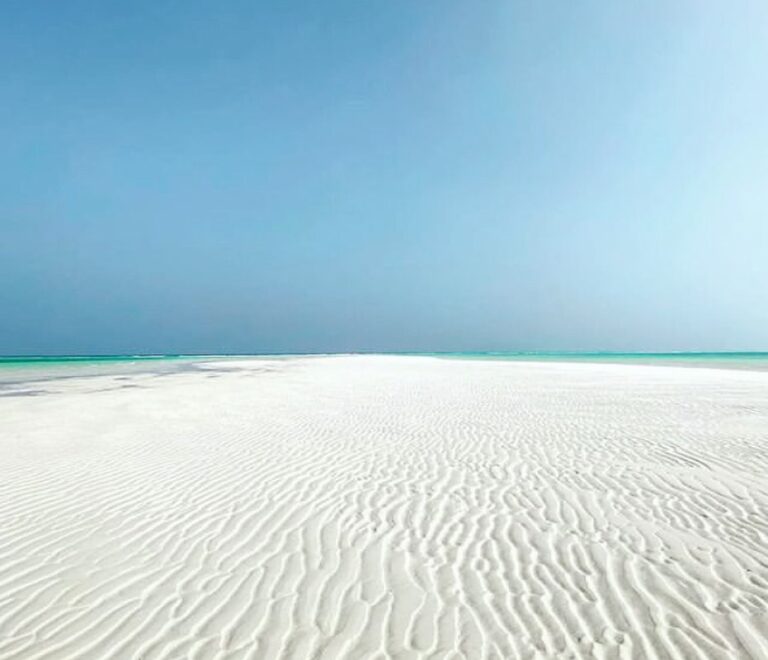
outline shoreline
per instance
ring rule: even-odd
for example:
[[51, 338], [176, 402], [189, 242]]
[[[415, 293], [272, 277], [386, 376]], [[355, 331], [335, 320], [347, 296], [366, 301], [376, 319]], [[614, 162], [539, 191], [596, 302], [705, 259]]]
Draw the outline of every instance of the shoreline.
[[175, 371], [194, 370], [200, 365], [218, 362], [227, 363], [242, 361], [276, 361], [352, 357], [383, 357], [428, 358], [457, 361], [519, 364], [648, 366], [764, 372], [768, 372], [768, 353], [757, 352], [751, 353], [620, 353], [363, 353], [337, 353], [238, 355], [145, 355], [81, 356], [12, 356], [0, 357], [0, 390], [12, 385], [58, 379], [138, 373], [170, 373]]

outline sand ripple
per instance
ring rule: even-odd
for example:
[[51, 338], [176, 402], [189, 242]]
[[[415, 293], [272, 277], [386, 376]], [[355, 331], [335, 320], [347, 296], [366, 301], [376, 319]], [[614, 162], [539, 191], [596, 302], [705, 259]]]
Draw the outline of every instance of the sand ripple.
[[87, 378], [35, 384], [36, 395], [0, 398], [0, 658], [670, 658], [768, 658], [768, 374], [665, 367], [477, 362], [395, 357], [341, 357], [273, 362], [243, 361], [194, 373]]

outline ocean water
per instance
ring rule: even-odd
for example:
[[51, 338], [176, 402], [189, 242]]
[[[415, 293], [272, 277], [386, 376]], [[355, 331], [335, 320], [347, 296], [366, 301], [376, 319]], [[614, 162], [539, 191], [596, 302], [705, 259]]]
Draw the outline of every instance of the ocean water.
[[101, 355], [97, 356], [23, 356], [0, 357], [0, 385], [57, 378], [79, 377], [92, 375], [142, 373], [152, 372], [163, 373], [179, 370], [188, 365], [207, 359], [207, 356], [155, 355]]
[[[142, 373], [166, 373], [194, 369], [196, 365], [204, 362], [246, 358], [271, 359], [283, 359], [293, 357], [310, 357], [310, 355], [110, 355], [88, 356], [0, 356], [0, 385], [57, 378], [80, 377], [92, 375]], [[768, 370], [768, 352], [690, 352], [686, 353], [592, 352], [421, 352], [417, 353], [394, 353], [398, 355], [430, 356], [448, 359], [556, 362], [588, 362], [659, 365], [761, 370]]]
[[247, 358], [270, 359], [284, 359], [292, 356], [282, 355], [191, 355], [169, 354], [167, 355], [104, 355], [82, 356], [0, 356], [0, 389], [5, 385], [54, 379], [106, 375], [117, 375], [143, 373], [163, 374], [196, 370], [197, 366], [207, 362], [217, 362]]

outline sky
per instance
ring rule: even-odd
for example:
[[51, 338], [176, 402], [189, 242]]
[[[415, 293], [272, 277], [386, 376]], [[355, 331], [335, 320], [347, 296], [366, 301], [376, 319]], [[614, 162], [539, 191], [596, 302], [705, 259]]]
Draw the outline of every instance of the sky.
[[598, 2], [382, 1], [137, 0], [131, 3], [11, 1], [0, 12], [0, 354], [199, 353], [562, 350], [768, 350], [768, 4], [761, 0], [725, 2], [707, 0]]

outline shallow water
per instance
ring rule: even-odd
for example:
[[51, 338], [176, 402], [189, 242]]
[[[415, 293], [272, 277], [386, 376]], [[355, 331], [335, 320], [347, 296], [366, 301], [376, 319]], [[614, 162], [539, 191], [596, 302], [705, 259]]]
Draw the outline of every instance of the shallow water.
[[[159, 355], [155, 356], [116, 355], [112, 356], [45, 356], [23, 357], [0, 357], [0, 387], [5, 384], [21, 383], [64, 378], [76, 378], [90, 376], [142, 373], [166, 373], [191, 368], [194, 364], [214, 358], [210, 356]], [[223, 358], [214, 357], [218, 360]]]
[[[0, 356], [0, 385], [62, 378], [139, 373], [168, 373], [192, 369], [198, 364], [213, 361], [245, 359], [280, 359], [319, 356], [315, 354], [231, 355], [115, 355], [81, 356]], [[429, 356], [449, 359], [554, 362], [572, 362], [634, 364], [742, 369], [766, 371], [768, 367], [768, 352], [694, 352], [688, 353], [538, 352], [434, 352], [430, 353], [398, 353], [397, 355]]]

